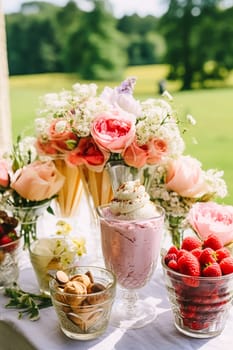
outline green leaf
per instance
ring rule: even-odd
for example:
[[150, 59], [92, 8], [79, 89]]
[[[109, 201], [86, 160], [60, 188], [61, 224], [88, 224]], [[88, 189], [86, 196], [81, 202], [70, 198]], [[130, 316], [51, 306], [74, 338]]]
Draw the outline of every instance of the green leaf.
[[35, 321], [39, 319], [40, 315], [39, 310], [48, 307], [52, 306], [52, 302], [50, 297], [43, 294], [37, 294], [26, 292], [19, 288], [20, 287], [15, 283], [13, 288], [5, 288], [5, 296], [10, 298], [9, 302], [4, 306], [7, 308], [12, 308], [19, 309], [18, 316], [19, 319], [26, 315], [31, 321]]

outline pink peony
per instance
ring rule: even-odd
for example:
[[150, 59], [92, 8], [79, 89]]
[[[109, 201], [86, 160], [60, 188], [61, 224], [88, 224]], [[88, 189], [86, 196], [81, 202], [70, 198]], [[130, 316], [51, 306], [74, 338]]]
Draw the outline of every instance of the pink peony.
[[223, 245], [226, 245], [233, 241], [233, 206], [225, 205], [218, 204], [214, 202], [198, 202], [193, 205], [188, 215], [187, 219], [194, 231], [198, 234], [200, 238], [204, 240], [208, 235], [213, 234], [217, 235], [221, 240]]
[[197, 160], [189, 156], [181, 156], [180, 158], [175, 160], [171, 160], [168, 162], [168, 166], [166, 180], [166, 188], [177, 193], [182, 197], [195, 198], [201, 198], [204, 194], [208, 193], [209, 189], [208, 184], [205, 182], [202, 169], [201, 168], [201, 163]]
[[120, 112], [116, 110], [112, 112], [106, 112], [101, 114], [96, 117], [92, 125], [91, 133], [94, 140], [99, 147], [104, 149], [109, 152], [117, 153], [121, 153], [130, 145], [134, 138], [135, 134], [135, 117], [127, 113]]
[[11, 187], [13, 189], [22, 197], [28, 200], [33, 201], [41, 201], [47, 199], [49, 199], [59, 192], [62, 187], [64, 183], [65, 178], [57, 169], [52, 161], [48, 161], [44, 162], [40, 161], [36, 161], [16, 171], [12, 180]]

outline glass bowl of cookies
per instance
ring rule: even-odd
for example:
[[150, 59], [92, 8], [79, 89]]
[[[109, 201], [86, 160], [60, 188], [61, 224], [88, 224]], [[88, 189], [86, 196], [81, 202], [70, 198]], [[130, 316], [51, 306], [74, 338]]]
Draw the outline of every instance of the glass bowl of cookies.
[[64, 270], [59, 270], [55, 272], [49, 283], [52, 302], [59, 320], [60, 328], [67, 337], [78, 340], [88, 340], [96, 338], [104, 333], [108, 326], [112, 308], [116, 293], [116, 277], [112, 272], [102, 267], [86, 266], [77, 266]]

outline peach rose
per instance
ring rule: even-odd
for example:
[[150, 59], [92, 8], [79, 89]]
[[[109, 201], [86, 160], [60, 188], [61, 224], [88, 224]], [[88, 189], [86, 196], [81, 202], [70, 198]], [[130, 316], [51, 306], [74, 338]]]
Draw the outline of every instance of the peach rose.
[[33, 201], [41, 201], [52, 197], [59, 192], [62, 187], [64, 183], [65, 178], [57, 169], [52, 161], [48, 161], [44, 162], [40, 161], [36, 161], [16, 171], [12, 180], [11, 187], [13, 189], [22, 197], [28, 200]]
[[147, 164], [152, 165], [159, 163], [161, 161], [162, 157], [166, 155], [168, 148], [167, 144], [164, 140], [158, 139], [152, 139], [148, 144], [148, 151], [149, 149], [147, 160]]
[[197, 160], [189, 156], [182, 156], [176, 160], [172, 160], [168, 162], [168, 166], [166, 180], [166, 189], [176, 192], [181, 196], [191, 198], [199, 198], [208, 192], [208, 184], [204, 181], [203, 172], [201, 168], [201, 163]]
[[69, 153], [66, 158], [67, 162], [71, 164], [72, 165], [78, 166], [83, 164], [87, 166], [90, 170], [98, 172], [102, 171], [108, 159], [109, 159], [110, 153], [99, 149], [97, 145], [95, 143], [92, 137], [88, 137], [86, 138], [82, 138], [79, 142], [78, 147]]
[[124, 151], [130, 144], [133, 140], [135, 135], [135, 117], [129, 114], [117, 111], [113, 111], [112, 113], [108, 112], [103, 113], [97, 116], [92, 124], [91, 133], [94, 140], [100, 148], [102, 148], [110, 152], [116, 153], [120, 153]]
[[10, 182], [8, 171], [8, 165], [6, 161], [4, 160], [0, 160], [0, 187], [1, 187], [5, 188], [9, 186], [9, 180]]
[[146, 162], [148, 155], [148, 149], [147, 145], [140, 146], [134, 141], [125, 151], [122, 155], [126, 164], [133, 167], [138, 168], [143, 167], [146, 163]]
[[37, 150], [39, 154], [54, 155], [58, 154], [60, 153], [56, 146], [56, 143], [50, 140], [43, 141], [43, 137], [39, 137], [36, 141], [36, 145], [35, 145]]
[[38, 151], [47, 154], [65, 153], [73, 149], [77, 146], [78, 140], [77, 135], [73, 132], [72, 127], [68, 121], [62, 118], [58, 118], [51, 123], [48, 134], [45, 138], [43, 135], [37, 139], [37, 145]]
[[136, 141], [129, 145], [122, 155], [126, 164], [138, 168], [142, 167], [147, 164], [151, 165], [156, 164], [160, 161], [161, 161], [162, 156], [166, 155], [167, 149], [167, 145], [164, 140], [154, 139], [152, 140], [146, 144], [139, 146]]
[[221, 240], [223, 245], [226, 245], [233, 241], [233, 206], [226, 205], [222, 205], [214, 202], [199, 202], [194, 204], [190, 210], [187, 218], [194, 231], [198, 234], [200, 238], [204, 240], [208, 235], [213, 234], [217, 235]]

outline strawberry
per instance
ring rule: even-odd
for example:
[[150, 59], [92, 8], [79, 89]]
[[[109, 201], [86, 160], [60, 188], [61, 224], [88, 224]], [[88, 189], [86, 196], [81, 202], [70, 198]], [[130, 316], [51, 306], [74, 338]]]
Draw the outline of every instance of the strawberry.
[[190, 253], [189, 252], [183, 249], [180, 249], [178, 252], [177, 256], [178, 260], [181, 256], [188, 254], [186, 253]]
[[170, 260], [167, 265], [168, 267], [175, 271], [178, 271], [178, 265], [176, 260]]
[[223, 258], [231, 256], [230, 252], [226, 247], [222, 247], [224, 248], [221, 248], [217, 250], [216, 249], [216, 254], [217, 262], [219, 263]]
[[167, 252], [167, 254], [168, 254], [172, 253], [173, 255], [173, 253], [177, 255], [179, 251], [179, 250], [176, 246], [172, 245], [174, 246], [171, 246]]
[[177, 261], [177, 255], [174, 253], [168, 253], [170, 254], [166, 254], [164, 258], [164, 261], [167, 266], [170, 260], [174, 260]]
[[231, 256], [229, 257], [223, 258], [220, 262], [219, 264], [223, 275], [224, 275], [228, 274], [233, 273], [233, 257]]
[[209, 277], [217, 277], [222, 275], [222, 272], [220, 266], [217, 262], [215, 262], [211, 264], [206, 266], [202, 271], [202, 276]]
[[194, 236], [187, 236], [189, 237], [185, 237], [182, 243], [181, 248], [182, 249], [189, 251], [190, 251], [197, 248], [201, 248], [202, 244], [201, 240], [198, 237]]
[[196, 255], [196, 257], [199, 261], [199, 258], [202, 253], [202, 249], [200, 248], [196, 248], [192, 250], [191, 252], [195, 257]]
[[216, 262], [216, 252], [211, 248], [210, 247], [203, 249], [203, 250], [200, 256], [199, 257], [199, 261], [201, 265], [202, 266], [206, 266], [215, 262]]
[[179, 257], [177, 262], [179, 271], [179, 272], [185, 275], [192, 276], [200, 276], [200, 265], [198, 260], [192, 253], [188, 252], [187, 252]]
[[12, 242], [13, 240], [10, 236], [6, 235], [5, 235], [1, 237], [0, 240], [0, 246], [8, 244]]
[[212, 250], [216, 250], [219, 249], [223, 247], [223, 245], [220, 239], [217, 235], [213, 234], [211, 234], [204, 240], [203, 244], [203, 248], [207, 248], [208, 247], [214, 249]]

